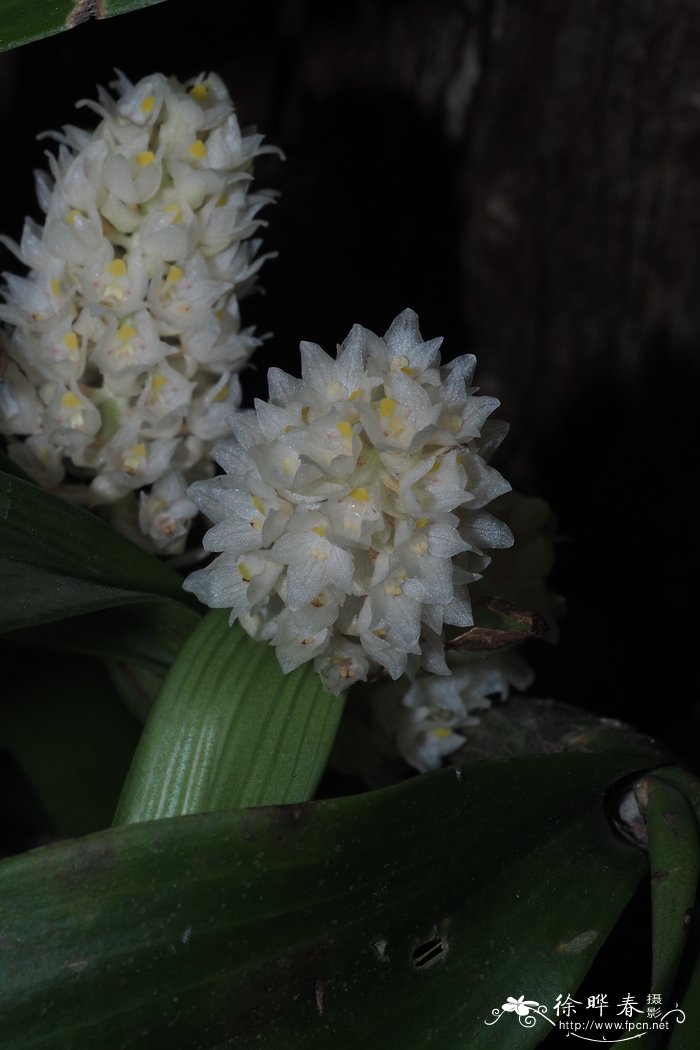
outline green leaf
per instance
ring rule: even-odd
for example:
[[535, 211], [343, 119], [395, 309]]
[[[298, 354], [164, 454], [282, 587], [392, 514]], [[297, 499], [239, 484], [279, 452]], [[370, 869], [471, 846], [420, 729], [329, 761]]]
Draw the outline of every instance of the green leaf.
[[4, 555], [14, 561], [110, 586], [118, 586], [137, 591], [144, 591], [184, 600], [179, 576], [156, 557], [146, 552], [86, 510], [79, 508], [35, 485], [0, 473], [0, 525]]
[[109, 826], [140, 732], [140, 725], [126, 710], [111, 686], [105, 670], [96, 662], [56, 657], [49, 664], [36, 659], [20, 659], [4, 664], [2, 702], [0, 706], [0, 745], [11, 751], [58, 835], [79, 835]]
[[115, 822], [129, 823], [188, 813], [310, 799], [323, 772], [343, 708], [343, 701], [326, 693], [310, 665], [284, 676], [270, 646], [251, 640], [237, 623], [229, 629], [227, 611], [208, 612], [175, 661], [151, 714], [127, 780]]
[[479, 725], [470, 726], [466, 742], [453, 757], [456, 762], [476, 761], [486, 759], [504, 759], [526, 754], [580, 751], [591, 752], [614, 751], [629, 751], [639, 755], [646, 754], [651, 765], [668, 758], [668, 754], [654, 741], [629, 725], [593, 714], [589, 711], [553, 700], [519, 696], [513, 696], [505, 703], [496, 703], [489, 709], [479, 713]]
[[17, 630], [4, 636], [5, 644], [14, 648], [23, 647], [98, 657], [107, 660], [125, 663], [133, 667], [161, 673], [168, 669], [200, 618], [193, 610], [174, 602], [148, 601], [145, 595], [139, 603], [117, 608], [104, 609], [92, 614], [72, 617], [35, 627]]
[[34, 483], [29, 476], [7, 453], [0, 449], [0, 472], [11, 475], [27, 482]]
[[68, 503], [30, 483], [0, 472], [0, 630], [10, 630], [112, 607], [162, 597], [192, 604], [182, 590], [180, 577], [172, 570], [89, 513]]
[[70, 0], [38, 0], [29, 4], [24, 0], [4, 0], [0, 6], [0, 49], [4, 50], [29, 41], [58, 32], [68, 27], [68, 21], [75, 4]]
[[662, 994], [664, 1001], [672, 989], [687, 936], [689, 920], [696, 894], [700, 869], [700, 842], [692, 808], [682, 793], [675, 787], [651, 775], [642, 783], [646, 793], [646, 819], [648, 834], [651, 877], [653, 958], [652, 965], [651, 991]]
[[106, 665], [112, 684], [131, 713], [143, 724], [151, 712], [156, 698], [163, 686], [164, 675], [154, 671], [121, 663], [111, 662]]
[[[682, 996], [680, 1005], [685, 1015], [685, 1023], [674, 1027], [670, 1041], [668, 1045], [668, 1050], [696, 1050], [700, 1043], [700, 960], [698, 920], [696, 916], [693, 922], [695, 937], [691, 936], [689, 951], [692, 951], [692, 964], [689, 971], [689, 980]], [[673, 1005], [677, 1004], [678, 996], [673, 996]]]
[[103, 5], [105, 17], [114, 16], [136, 10], [140, 8], [163, 2], [163, 0], [103, 0]]
[[[697, 913], [697, 898], [690, 928], [688, 943], [681, 964], [682, 975], [678, 983], [680, 990], [675, 990], [673, 999], [674, 1005], [680, 995], [680, 1004], [685, 1014], [685, 1024], [674, 1029], [669, 1044], [669, 1050], [695, 1050], [700, 1043], [700, 917]], [[693, 809], [696, 823], [696, 835], [700, 834], [700, 780], [683, 770], [677, 768], [665, 767], [655, 772], [654, 779], [663, 781], [678, 790]]]
[[526, 1050], [552, 1030], [541, 1018], [534, 1028], [522, 1027], [514, 1014], [493, 1015], [508, 996], [525, 995], [551, 1007], [558, 992], [575, 990], [646, 869], [645, 855], [612, 833], [602, 804], [609, 786], [637, 769], [635, 756], [573, 754], [482, 763], [416, 778], [393, 788], [344, 799], [273, 808], [198, 815], [116, 828], [83, 840], [41, 849], [0, 864], [0, 1004], [5, 1044], [16, 1050], [59, 1050], [76, 1046], [116, 1050], [128, 1047], [216, 1050], [261, 1046], [268, 1050], [352, 1050], [359, 1046], [421, 1050], [425, 1047]]
[[70, 28], [91, 17], [102, 18], [123, 13], [161, 2], [161, 0], [31, 0], [0, 0], [0, 51], [57, 33]]

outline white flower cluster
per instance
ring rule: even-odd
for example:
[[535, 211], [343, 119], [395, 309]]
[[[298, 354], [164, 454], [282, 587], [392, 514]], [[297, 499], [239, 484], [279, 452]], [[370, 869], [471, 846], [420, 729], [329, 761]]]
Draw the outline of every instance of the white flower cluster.
[[285, 673], [313, 658], [327, 688], [336, 694], [380, 667], [394, 678], [422, 667], [436, 674], [449, 674], [444, 655], [444, 625], [469, 626], [473, 621], [467, 587], [489, 561], [483, 549], [509, 546], [511, 531], [483, 508], [510, 486], [485, 460], [506, 431], [504, 425], [486, 420], [498, 403], [469, 389], [476, 360], [466, 355], [440, 368], [440, 339], [423, 342], [415, 313], [408, 310], [397, 317], [383, 339], [356, 325], [333, 360], [314, 344], [301, 344], [302, 380], [275, 369], [269, 370], [270, 403], [258, 401], [254, 412], [238, 414], [230, 421], [236, 438], [213, 450], [226, 475], [193, 484], [188, 493], [215, 524], [203, 540], [206, 549], [222, 553], [208, 566], [192, 574], [184, 585], [209, 606], [228, 608], [251, 636], [272, 642]]
[[377, 697], [372, 709], [377, 722], [394, 741], [398, 752], [409, 765], [422, 772], [439, 768], [443, 759], [459, 749], [467, 738], [464, 731], [480, 722], [474, 712], [490, 708], [492, 698], [507, 699], [511, 688], [526, 689], [535, 677], [527, 663], [517, 654], [509, 652], [493, 655], [454, 670], [447, 678], [424, 677], [415, 680], [401, 698]]
[[100, 88], [99, 103], [85, 102], [103, 118], [94, 133], [67, 126], [59, 136], [58, 156], [49, 158], [52, 176], [38, 174], [38, 196], [46, 217], [43, 228], [27, 219], [20, 245], [5, 241], [30, 271], [26, 277], [8, 275], [0, 316], [14, 327], [5, 349], [5, 368], [0, 390], [0, 432], [8, 435], [10, 456], [42, 484], [60, 489], [92, 505], [110, 504], [140, 492], [139, 529], [164, 554], [180, 551], [196, 507], [186, 495], [187, 481], [211, 473], [209, 452], [214, 441], [227, 433], [226, 420], [241, 401], [237, 375], [260, 340], [240, 327], [238, 298], [250, 289], [263, 258], [255, 257], [260, 243], [250, 237], [261, 224], [257, 214], [273, 195], [249, 190], [253, 159], [272, 148], [261, 146], [261, 135], [242, 135], [228, 92], [217, 75], [201, 76], [185, 85], [156, 73], [133, 85], [121, 74], [115, 84], [116, 100]]

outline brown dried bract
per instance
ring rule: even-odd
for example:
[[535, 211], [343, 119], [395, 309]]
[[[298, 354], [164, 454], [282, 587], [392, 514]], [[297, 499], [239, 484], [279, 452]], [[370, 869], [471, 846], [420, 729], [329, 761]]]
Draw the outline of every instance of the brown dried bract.
[[101, 19], [107, 17], [104, 7], [104, 0], [76, 0], [74, 7], [66, 22], [67, 28], [72, 28], [84, 21], [90, 18]]
[[512, 627], [481, 626], [475, 625], [445, 643], [445, 650], [468, 652], [494, 651], [523, 641], [528, 638], [542, 636], [549, 629], [547, 624], [539, 614], [530, 610], [524, 610], [502, 599], [494, 598], [481, 602], [479, 608], [513, 623]]

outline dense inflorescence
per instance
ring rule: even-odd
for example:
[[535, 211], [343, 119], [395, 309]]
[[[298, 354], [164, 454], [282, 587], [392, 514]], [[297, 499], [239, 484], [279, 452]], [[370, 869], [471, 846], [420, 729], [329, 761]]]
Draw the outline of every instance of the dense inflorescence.
[[471, 385], [475, 361], [469, 354], [440, 367], [440, 339], [423, 342], [415, 313], [407, 310], [395, 320], [383, 339], [356, 325], [333, 360], [314, 344], [302, 344], [302, 380], [273, 368], [269, 374], [270, 400], [232, 418], [234, 438], [213, 451], [225, 475], [194, 484], [188, 493], [215, 525], [203, 540], [206, 548], [220, 554], [210, 565], [192, 574], [184, 585], [211, 607], [228, 607], [250, 635], [270, 641], [285, 672], [312, 658], [328, 689], [337, 693], [381, 667], [393, 678], [424, 668], [433, 673], [449, 674], [444, 655], [444, 625], [468, 626], [473, 623], [468, 587], [490, 561], [485, 549], [506, 547], [513, 541], [509, 528], [484, 508], [510, 486], [486, 461], [505, 433], [504, 425], [488, 419], [498, 402], [476, 394]]
[[43, 227], [28, 219], [19, 245], [6, 241], [29, 270], [27, 277], [7, 275], [1, 317], [13, 327], [5, 341], [5, 368], [0, 390], [0, 431], [8, 436], [10, 456], [39, 482], [90, 505], [127, 503], [126, 514], [113, 514], [115, 522], [138, 518], [137, 533], [163, 554], [181, 551], [196, 507], [186, 494], [187, 483], [211, 473], [210, 448], [228, 432], [226, 420], [241, 401], [238, 374], [259, 342], [252, 331], [240, 328], [239, 298], [250, 290], [262, 261], [253, 235], [260, 226], [259, 211], [272, 198], [270, 192], [249, 190], [254, 159], [268, 149], [257, 134], [242, 134], [226, 87], [214, 74], [184, 84], [156, 73], [133, 85], [121, 74], [115, 84], [116, 99], [100, 88], [99, 103], [85, 102], [103, 118], [94, 133], [68, 126], [58, 135], [58, 155], [49, 157], [51, 175], [38, 174], [38, 197], [46, 216]]

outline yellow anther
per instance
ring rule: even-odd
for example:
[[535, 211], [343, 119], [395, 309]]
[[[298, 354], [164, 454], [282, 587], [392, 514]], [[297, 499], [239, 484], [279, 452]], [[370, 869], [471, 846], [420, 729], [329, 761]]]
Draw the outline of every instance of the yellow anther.
[[348, 400], [354, 400], [361, 396], [363, 392], [362, 388], [358, 388], [350, 393]]
[[175, 203], [166, 207], [165, 210], [166, 214], [170, 214], [173, 218], [172, 220], [174, 224], [180, 224], [183, 220], [183, 215], [180, 206]]
[[124, 297], [124, 291], [119, 285], [105, 285], [104, 295], [101, 301], [104, 302], [105, 300], [112, 299], [120, 302]]
[[184, 276], [184, 272], [178, 265], [171, 265], [166, 278], [167, 284], [174, 284], [181, 280]]
[[432, 474], [438, 472], [441, 466], [441, 462], [440, 459], [436, 459], [432, 466], [431, 466], [427, 474]]
[[66, 216], [66, 222], [73, 224], [76, 218], [80, 217], [82, 213], [79, 209], [74, 208], [69, 211]]
[[116, 337], [122, 342], [132, 339], [137, 335], [137, 330], [131, 325], [126, 323], [117, 328]]
[[50, 281], [50, 288], [53, 295], [58, 296], [63, 295], [63, 289], [62, 284], [60, 280], [55, 278]]
[[395, 412], [397, 407], [397, 403], [393, 398], [383, 397], [379, 403], [379, 412], [380, 416], [386, 418], [391, 417]]
[[225, 308], [221, 308], [215, 311], [215, 315], [216, 319], [220, 321], [223, 320], [225, 313]]
[[417, 537], [411, 541], [411, 549], [415, 554], [420, 555], [427, 553], [429, 546], [427, 539], [424, 537]]
[[155, 159], [155, 155], [150, 149], [139, 153], [136, 158], [138, 163], [141, 167], [147, 167], [154, 163]]
[[327, 554], [325, 550], [315, 547], [310, 550], [311, 555], [315, 560], [322, 561], [327, 559]]
[[311, 528], [313, 529], [311, 531], [322, 537], [325, 536], [326, 530], [326, 526], [319, 525]]
[[342, 420], [336, 424], [336, 429], [345, 440], [352, 438], [353, 430], [351, 425], [347, 420]]
[[433, 730], [433, 734], [436, 738], [441, 739], [445, 739], [449, 738], [452, 734], [452, 730], [448, 728], [442, 727], [438, 727]]
[[140, 104], [140, 108], [144, 114], [149, 114], [154, 110], [155, 99], [153, 95], [149, 95], [144, 98]]
[[121, 466], [125, 473], [132, 474], [136, 474], [144, 464], [146, 457], [146, 448], [144, 444], [140, 443], [131, 447], [126, 454], [121, 457]]
[[214, 402], [221, 402], [225, 401], [228, 396], [230, 391], [228, 386], [224, 385], [219, 391], [214, 398]]
[[251, 570], [244, 562], [240, 562], [238, 566], [238, 571], [243, 581], [247, 583], [251, 581], [253, 574]]
[[260, 514], [264, 514], [264, 505], [258, 496], [252, 496], [252, 502], [254, 507]]
[[196, 99], [201, 101], [207, 97], [209, 90], [205, 82], [199, 82], [190, 89], [190, 94]]
[[227, 193], [223, 193], [218, 199], [216, 203], [216, 207], [224, 207], [228, 203], [229, 197]]
[[428, 518], [423, 517], [416, 520], [416, 527], [421, 528], [425, 527], [429, 522]]
[[362, 487], [358, 487], [350, 493], [350, 498], [354, 500], [364, 502], [368, 502], [370, 497], [368, 492], [366, 488]]
[[309, 406], [304, 406], [301, 411], [301, 419], [304, 424], [308, 423], [310, 408]]
[[69, 411], [70, 415], [69, 424], [72, 429], [80, 431], [84, 430], [85, 424], [81, 401], [76, 395], [71, 392], [67, 392], [61, 399], [62, 406]]
[[205, 144], [201, 139], [196, 139], [188, 148], [187, 152], [195, 159], [203, 159], [207, 153], [207, 148]]
[[107, 267], [107, 271], [111, 276], [119, 278], [127, 276], [127, 267], [123, 259], [119, 258], [112, 261]]
[[454, 414], [448, 416], [445, 421], [446, 428], [450, 430], [452, 433], [456, 433], [461, 429], [462, 423], [462, 418], [458, 415]]
[[151, 391], [154, 393], [160, 392], [167, 383], [167, 378], [161, 374], [157, 374], [152, 377], [151, 383]]
[[403, 588], [401, 584], [396, 580], [392, 580], [387, 583], [384, 588], [385, 592], [388, 596], [400, 596], [403, 592]]
[[74, 331], [70, 331], [63, 336], [63, 343], [67, 349], [73, 351], [77, 351], [79, 345], [77, 336]]

